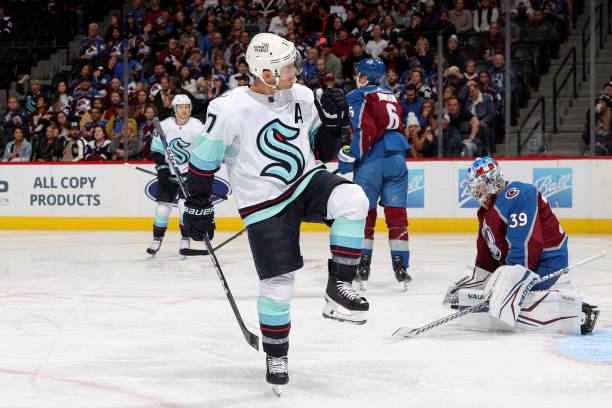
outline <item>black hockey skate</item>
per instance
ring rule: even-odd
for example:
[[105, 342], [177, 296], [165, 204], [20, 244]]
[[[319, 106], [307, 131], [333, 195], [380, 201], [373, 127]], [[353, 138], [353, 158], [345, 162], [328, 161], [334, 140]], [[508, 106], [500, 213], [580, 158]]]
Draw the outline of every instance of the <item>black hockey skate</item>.
[[370, 272], [370, 255], [366, 254], [363, 254], [359, 265], [357, 270], [357, 274], [356, 279], [359, 283], [360, 290], [365, 291], [367, 288], [367, 282], [369, 278]]
[[599, 310], [597, 310], [597, 306], [587, 304], [587, 303], [582, 302], [582, 312], [584, 315], [584, 321], [581, 325], [580, 329], [582, 335], [584, 335], [592, 332], [596, 323], [599, 314]]
[[161, 246], [162, 239], [160, 239], [154, 238], [154, 239], [151, 245], [146, 251], [149, 254], [153, 256], [157, 253]]
[[181, 240], [179, 252], [181, 255], [186, 256], [189, 254], [190, 244], [190, 239], [188, 238], [182, 238]]
[[396, 255], [393, 258], [395, 276], [400, 285], [401, 290], [405, 292], [407, 289], [407, 285], [412, 279], [407, 272], [405, 267], [403, 265], [401, 256]]
[[267, 370], [266, 373], [266, 380], [268, 383], [273, 385], [273, 391], [279, 398], [281, 394], [281, 386], [287, 384], [289, 380], [288, 371], [288, 357], [284, 356], [279, 358], [268, 355], [266, 357]]
[[362, 297], [353, 289], [352, 282], [348, 281], [338, 280], [336, 276], [332, 274], [333, 268], [333, 263], [330, 259], [328, 264], [329, 272], [328, 281], [326, 290], [325, 303], [323, 311], [323, 317], [344, 322], [348, 322], [360, 325], [366, 323], [366, 313], [369, 309], [369, 302], [363, 297]]

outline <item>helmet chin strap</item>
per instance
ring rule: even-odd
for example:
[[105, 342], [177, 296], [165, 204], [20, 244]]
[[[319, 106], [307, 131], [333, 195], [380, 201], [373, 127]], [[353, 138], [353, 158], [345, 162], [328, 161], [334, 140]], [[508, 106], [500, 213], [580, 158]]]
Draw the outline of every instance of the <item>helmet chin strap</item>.
[[356, 81], [356, 85], [358, 89], [366, 86], [370, 83], [369, 82], [367, 79], [366, 82], [362, 84], [360, 80], [361, 77], [357, 77], [359, 78]]

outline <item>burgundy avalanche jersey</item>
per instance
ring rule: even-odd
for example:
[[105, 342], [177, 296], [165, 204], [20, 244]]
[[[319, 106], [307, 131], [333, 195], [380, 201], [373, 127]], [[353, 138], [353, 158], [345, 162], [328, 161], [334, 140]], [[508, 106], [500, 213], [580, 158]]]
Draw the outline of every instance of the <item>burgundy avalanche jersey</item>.
[[510, 182], [500, 193], [496, 199], [492, 208], [486, 209], [481, 206], [478, 211], [479, 229], [476, 264], [486, 270], [492, 272], [502, 265], [521, 265], [537, 273], [540, 268], [547, 273], [567, 266], [567, 237], [548, 203], [534, 185], [520, 182]]
[[367, 87], [357, 89], [348, 94], [347, 98], [350, 108], [351, 123], [354, 131], [353, 140], [351, 143], [351, 152], [357, 153], [353, 148], [357, 143], [359, 146], [359, 157], [363, 156], [377, 140], [381, 139], [386, 131], [396, 131], [403, 138], [402, 108], [401, 103], [391, 90], [377, 86], [365, 86]]

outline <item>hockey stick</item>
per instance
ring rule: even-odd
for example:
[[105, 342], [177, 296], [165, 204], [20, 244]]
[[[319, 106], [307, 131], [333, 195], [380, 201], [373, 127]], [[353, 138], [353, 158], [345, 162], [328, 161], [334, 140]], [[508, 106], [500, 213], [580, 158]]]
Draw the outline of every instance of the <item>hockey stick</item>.
[[[245, 339], [249, 344], [251, 346], [257, 350], [259, 350], [259, 340], [258, 336], [250, 332], [245, 325], [235, 302], [215, 253], [207, 234], [203, 234], [203, 240], [210, 254], [221, 284]], [[178, 171], [178, 167], [173, 153], [167, 142], [166, 137], [161, 127], [158, 117], [154, 117], [153, 121], [156, 131], [161, 140], [164, 145], [166, 154], [167, 155], [176, 174], [180, 174]], [[189, 192], [181, 177], [177, 178], [180, 187], [185, 197], [189, 198]]]
[[[136, 170], [155, 176], [157, 176], [157, 173], [153, 171], [128, 163], [123, 163], [127, 166]], [[228, 196], [220, 194], [212, 193], [212, 195], [220, 199], [224, 200], [228, 200]], [[174, 178], [170, 178], [170, 180], [176, 184], [178, 184], [177, 180]]]
[[[485, 301], [435, 321], [418, 328], [401, 327], [393, 333], [392, 337], [404, 337], [409, 338], [414, 337], [441, 325], [445, 324], [451, 321], [481, 309], [488, 305], [489, 299], [486, 299]], [[536, 281], [534, 285], [564, 274], [571, 270], [597, 259], [601, 258], [607, 254], [603, 249], [599, 254], [585, 259], [567, 267], [551, 273], [542, 277]]]
[[[209, 255], [211, 253], [206, 249], [199, 250], [197, 249], [185, 248], [180, 251], [181, 254], [185, 256]], [[245, 228], [213, 248], [213, 251], [216, 251], [235, 239], [242, 235], [246, 230]]]

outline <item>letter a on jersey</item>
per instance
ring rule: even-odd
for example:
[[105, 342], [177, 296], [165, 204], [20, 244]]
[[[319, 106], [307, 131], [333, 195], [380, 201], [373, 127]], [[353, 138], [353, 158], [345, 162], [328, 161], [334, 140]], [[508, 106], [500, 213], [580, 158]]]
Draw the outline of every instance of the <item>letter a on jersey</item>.
[[290, 184], [297, 180], [302, 174], [305, 160], [300, 150], [296, 147], [288, 142], [296, 138], [299, 134], [299, 129], [288, 126], [284, 124], [279, 120], [275, 119], [264, 126], [259, 132], [257, 138], [257, 146], [261, 153], [268, 158], [274, 160], [275, 162], [266, 166], [259, 175], [278, 178], [286, 184]]

